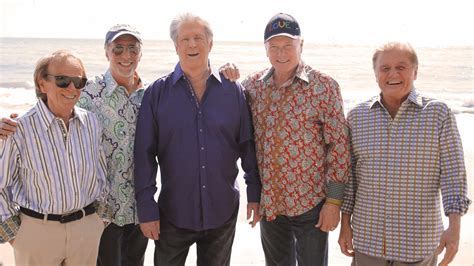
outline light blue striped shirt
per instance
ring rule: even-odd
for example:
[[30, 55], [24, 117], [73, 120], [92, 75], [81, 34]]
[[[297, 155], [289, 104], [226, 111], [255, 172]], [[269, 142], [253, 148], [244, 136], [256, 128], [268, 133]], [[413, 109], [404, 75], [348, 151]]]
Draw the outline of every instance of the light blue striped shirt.
[[101, 143], [102, 129], [96, 115], [77, 107], [74, 108], [74, 117], [69, 120], [69, 129], [66, 129], [64, 122], [52, 114], [43, 101], [38, 100], [37, 104], [22, 117], [18, 121], [18, 126], [14, 135], [6, 140], [0, 148], [0, 243], [13, 239], [18, 229], [19, 223], [17, 207], [21, 206], [45, 214], [62, 214], [71, 212], [82, 208], [97, 200], [103, 200], [107, 192], [105, 155], [102, 150]]

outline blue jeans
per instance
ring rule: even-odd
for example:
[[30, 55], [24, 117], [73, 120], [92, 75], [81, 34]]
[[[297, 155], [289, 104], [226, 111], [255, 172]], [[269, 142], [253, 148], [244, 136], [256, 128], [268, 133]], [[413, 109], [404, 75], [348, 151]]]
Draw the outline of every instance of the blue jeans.
[[201, 231], [196, 231], [178, 228], [171, 224], [162, 214], [160, 220], [160, 239], [155, 242], [154, 266], [178, 266], [185, 265], [190, 246], [196, 243], [197, 259], [196, 265], [201, 266], [226, 266], [230, 265], [231, 250], [234, 238], [238, 211], [238, 206], [232, 217], [224, 224], [218, 228]]
[[328, 233], [322, 231], [315, 227], [318, 221], [320, 211], [324, 202], [324, 200], [314, 208], [303, 214], [291, 217], [278, 215], [276, 219], [269, 222], [264, 219], [260, 222], [261, 239], [265, 257], [266, 265], [294, 266], [298, 262], [297, 266], [317, 265], [328, 266]]

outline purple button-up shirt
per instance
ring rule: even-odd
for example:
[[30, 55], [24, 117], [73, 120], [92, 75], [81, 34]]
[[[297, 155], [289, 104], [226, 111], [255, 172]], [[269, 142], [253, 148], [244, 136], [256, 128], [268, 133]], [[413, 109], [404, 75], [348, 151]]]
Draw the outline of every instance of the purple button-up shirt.
[[[138, 216], [141, 223], [160, 219], [160, 213], [176, 227], [198, 231], [216, 228], [224, 224], [239, 207], [239, 189], [236, 182], [238, 171], [236, 162], [240, 158], [247, 186], [247, 202], [260, 202], [261, 183], [258, 173], [250, 112], [241, 85], [225, 79], [214, 69], [208, 79], [206, 91], [199, 104], [179, 64], [174, 71], [151, 84], [146, 90], [139, 113], [135, 142], [134, 160], [135, 164], [135, 182]], [[160, 166], [161, 186], [158, 202], [153, 199], [157, 189], [156, 176], [158, 164]]]

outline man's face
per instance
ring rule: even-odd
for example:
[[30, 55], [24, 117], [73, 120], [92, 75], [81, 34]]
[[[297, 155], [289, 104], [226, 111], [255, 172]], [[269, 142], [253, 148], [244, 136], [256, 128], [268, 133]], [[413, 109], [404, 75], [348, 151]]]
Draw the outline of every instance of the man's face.
[[276, 72], [289, 72], [293, 71], [298, 66], [301, 56], [302, 48], [303, 44], [303, 40], [299, 39], [293, 39], [289, 37], [285, 36], [277, 36], [272, 38], [265, 43], [267, 57], [269, 58], [270, 62], [275, 69]]
[[56, 85], [56, 79], [65, 79], [60, 76], [84, 78], [84, 71], [78, 60], [72, 57], [67, 58], [53, 59], [48, 67], [47, 74], [49, 75], [39, 80], [39, 85], [41, 92], [45, 93], [47, 98], [47, 105], [51, 112], [58, 116], [68, 116], [77, 102], [79, 98], [81, 90], [76, 88], [75, 87], [73, 81], [65, 88], [61, 88]]
[[175, 45], [176, 53], [178, 54], [180, 63], [182, 69], [186, 71], [187, 70], [203, 68], [207, 68], [208, 60], [208, 56], [211, 50], [212, 46], [212, 40], [209, 39], [205, 32], [204, 26], [197, 22], [191, 22], [185, 22], [179, 26], [177, 41]]
[[417, 74], [417, 67], [410, 60], [408, 52], [396, 49], [397, 50], [392, 50], [383, 52], [379, 55], [376, 61], [374, 70], [377, 82], [382, 92], [382, 96], [386, 99], [390, 98], [396, 100], [405, 100], [413, 87], [414, 80], [416, 80]]
[[141, 50], [141, 46], [139, 42], [136, 38], [131, 35], [122, 35], [115, 40], [111, 43], [106, 46], [106, 56], [109, 61], [109, 67], [113, 77], [117, 80], [133, 78], [137, 67], [142, 55]]

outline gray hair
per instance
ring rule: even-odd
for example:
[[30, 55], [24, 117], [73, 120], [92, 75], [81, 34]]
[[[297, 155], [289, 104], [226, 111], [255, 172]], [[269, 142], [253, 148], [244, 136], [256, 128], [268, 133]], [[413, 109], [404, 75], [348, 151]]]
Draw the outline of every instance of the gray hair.
[[80, 65], [82, 69], [82, 77], [86, 78], [86, 74], [84, 65], [82, 61], [79, 56], [72, 52], [67, 50], [58, 50], [54, 52], [46, 55], [39, 59], [36, 65], [33, 77], [34, 77], [35, 89], [36, 96], [43, 100], [45, 102], [47, 101], [47, 97], [45, 93], [41, 92], [39, 83], [41, 79], [47, 79], [49, 65], [55, 60], [59, 60], [63, 59], [72, 58], [76, 59]]
[[418, 57], [414, 49], [409, 43], [405, 42], [387, 42], [378, 47], [375, 51], [372, 58], [373, 69], [375, 69], [375, 65], [379, 55], [385, 52], [396, 50], [399, 51], [406, 52], [411, 62], [415, 67], [418, 66]]
[[206, 37], [210, 40], [214, 39], [213, 38], [213, 32], [209, 23], [205, 20], [198, 16], [191, 13], [184, 13], [176, 16], [172, 21], [170, 25], [170, 36], [174, 43], [176, 45], [178, 41], [178, 30], [182, 23], [189, 22], [196, 22], [204, 26]]

